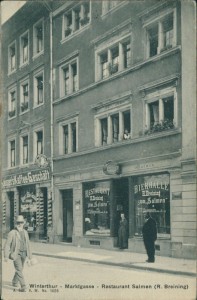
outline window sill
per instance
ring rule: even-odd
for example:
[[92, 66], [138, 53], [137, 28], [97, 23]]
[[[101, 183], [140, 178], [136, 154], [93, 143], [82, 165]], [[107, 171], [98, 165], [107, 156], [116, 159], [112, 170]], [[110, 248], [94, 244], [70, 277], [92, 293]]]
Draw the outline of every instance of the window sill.
[[110, 14], [114, 12], [124, 5], [129, 3], [127, 2], [129, 1], [123, 0], [125, 1], [121, 1], [118, 5], [113, 8], [110, 9], [106, 12], [101, 15], [101, 17], [102, 19], [107, 18]]
[[91, 23], [91, 20], [90, 23], [89, 23], [73, 33], [66, 37], [63, 37], [61, 41], [59, 42], [62, 44], [63, 44], [69, 40], [77, 36], [90, 27]]
[[28, 61], [24, 63], [19, 66], [19, 69], [21, 69], [27, 66], [28, 64], [29, 66], [29, 61]]
[[26, 110], [22, 112], [21, 111], [19, 115], [23, 115], [31, 110], [29, 109]]
[[16, 115], [12, 117], [8, 117], [8, 121], [12, 120], [16, 118]]
[[15, 69], [11, 71], [11, 70], [8, 72], [8, 76], [10, 76], [16, 73], [17, 69], [16, 71], [16, 67]]
[[34, 105], [33, 109], [35, 109], [44, 105], [44, 102], [40, 104]]
[[44, 50], [42, 50], [42, 51], [33, 55], [32, 59], [34, 60], [41, 56], [42, 55], [44, 55]]

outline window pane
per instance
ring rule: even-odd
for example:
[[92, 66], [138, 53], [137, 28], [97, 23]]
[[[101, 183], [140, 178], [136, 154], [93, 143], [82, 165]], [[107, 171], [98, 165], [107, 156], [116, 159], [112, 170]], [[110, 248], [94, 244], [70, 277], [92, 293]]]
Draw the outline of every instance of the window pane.
[[164, 20], [163, 25], [164, 41], [164, 47], [168, 47], [172, 46], [173, 42], [173, 14], [170, 15]]
[[101, 119], [101, 129], [102, 145], [103, 145], [107, 144], [108, 130], [107, 122], [107, 118], [103, 119]]
[[163, 99], [164, 107], [164, 121], [171, 121], [173, 124], [174, 116], [174, 97], [172, 97], [174, 96]]
[[64, 125], [66, 126], [63, 126], [63, 136], [64, 150], [64, 154], [68, 154], [68, 125]]
[[72, 140], [72, 152], [76, 152], [76, 123], [72, 123], [71, 126]]
[[148, 30], [149, 40], [149, 56], [151, 57], [155, 55], [157, 55], [158, 41], [158, 25], [156, 25], [156, 26]]
[[72, 68], [73, 83], [73, 92], [78, 90], [78, 83], [77, 68], [77, 64], [76, 63], [71, 66]]
[[113, 142], [117, 142], [118, 141], [119, 131], [119, 115], [117, 114], [115, 115], [113, 115], [112, 118], [112, 130], [113, 138]]
[[63, 70], [64, 76], [64, 93], [66, 96], [69, 92], [69, 69], [67, 68]]
[[10, 144], [10, 157], [11, 167], [14, 167], [15, 165], [15, 141], [11, 141]]
[[106, 235], [110, 235], [110, 181], [102, 181], [104, 182], [99, 182], [84, 184], [84, 206], [85, 204], [84, 210], [85, 214], [84, 219], [84, 228], [85, 234], [95, 235], [99, 234], [104, 236]]
[[101, 75], [102, 79], [106, 78], [108, 75], [108, 60], [107, 53], [104, 54], [103, 53], [100, 57], [101, 65]]
[[130, 42], [126, 42], [128, 43], [123, 44], [123, 48], [124, 62], [124, 68], [126, 68], [130, 66], [131, 64], [131, 51]]
[[43, 77], [41, 76], [37, 78], [37, 104], [43, 103]]
[[154, 102], [150, 104], [149, 103], [150, 113], [150, 128], [151, 128], [155, 125], [159, 123], [159, 101], [155, 101], [157, 102]]
[[144, 215], [146, 212], [150, 212], [152, 217], [154, 218], [157, 224], [158, 233], [170, 234], [170, 182], [168, 174], [161, 174], [163, 175], [142, 176], [134, 178], [134, 197], [136, 214], [135, 225], [135, 235], [142, 235], [142, 227], [144, 223]]
[[42, 154], [43, 154], [43, 132], [41, 131], [36, 133], [37, 135], [37, 155]]
[[41, 52], [43, 47], [43, 33], [42, 26], [40, 26], [36, 28], [36, 42], [37, 44], [36, 46], [37, 50], [36, 48], [37, 53]]
[[28, 136], [24, 137], [23, 138], [23, 164], [29, 163], [28, 162]]

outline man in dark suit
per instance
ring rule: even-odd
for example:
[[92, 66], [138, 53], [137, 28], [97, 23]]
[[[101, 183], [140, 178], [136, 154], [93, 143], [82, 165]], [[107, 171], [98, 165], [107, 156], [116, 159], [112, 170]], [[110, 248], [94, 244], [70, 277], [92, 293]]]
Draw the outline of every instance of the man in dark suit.
[[157, 229], [155, 220], [151, 217], [150, 213], [146, 213], [145, 218], [145, 224], [144, 224], [142, 229], [143, 239], [146, 250], [148, 257], [148, 258], [147, 262], [152, 263], [156, 262], [155, 261], [155, 242], [157, 238]]

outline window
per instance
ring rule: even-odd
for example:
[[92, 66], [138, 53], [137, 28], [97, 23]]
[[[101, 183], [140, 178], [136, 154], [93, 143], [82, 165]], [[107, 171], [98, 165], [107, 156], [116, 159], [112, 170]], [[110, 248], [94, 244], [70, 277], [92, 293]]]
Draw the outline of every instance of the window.
[[25, 82], [21, 84], [21, 92], [20, 99], [21, 111], [22, 113], [28, 110], [29, 104], [29, 86], [28, 82]]
[[8, 94], [8, 99], [9, 103], [8, 104], [8, 112], [9, 118], [12, 118], [16, 116], [16, 90], [14, 89], [15, 90], [10, 90]]
[[29, 155], [28, 152], [28, 136], [23, 136], [22, 139], [22, 164], [27, 164], [29, 159], [28, 156]]
[[62, 37], [63, 39], [71, 35], [90, 23], [90, 1], [86, 1], [86, 2], [76, 6], [72, 9], [63, 15], [63, 32]]
[[99, 80], [104, 79], [110, 76], [127, 68], [131, 65], [131, 51], [130, 40], [128, 39], [120, 42], [112, 46], [107, 49], [105, 49], [96, 53], [97, 58], [96, 63], [97, 64], [96, 69], [96, 79]]
[[142, 233], [142, 227], [144, 223], [144, 213], [149, 212], [156, 222], [157, 226], [158, 235], [162, 236], [164, 234], [170, 234], [170, 181], [169, 174], [164, 173], [159, 175], [155, 174], [151, 175], [141, 176], [134, 178], [134, 186], [133, 191], [135, 207], [136, 214], [135, 221], [135, 235], [140, 236]]
[[77, 60], [75, 60], [71, 62], [62, 67], [61, 68], [61, 75], [60, 73], [61, 79], [61, 90], [60, 92], [61, 96], [69, 95], [70, 94], [77, 91], [79, 89], [78, 86], [78, 64]]
[[[60, 152], [63, 154], [68, 154], [77, 152], [78, 147], [77, 143], [77, 122], [75, 121], [64, 124], [61, 124], [61, 131], [62, 137], [60, 137], [60, 143], [61, 147]], [[62, 140], [62, 144], [61, 142]]]
[[147, 57], [152, 57], [175, 46], [176, 45], [176, 41], [175, 24], [176, 26], [175, 19], [175, 12], [171, 12], [159, 20], [152, 23], [146, 27], [147, 41]]
[[[125, 139], [130, 139], [131, 135], [131, 125], [130, 110], [125, 109], [127, 110], [122, 110], [118, 112], [112, 113], [109, 112], [108, 117], [96, 117], [96, 125], [95, 129], [96, 143], [97, 146], [101, 146], [103, 145], [115, 143], [119, 141], [121, 141]], [[127, 136], [125, 136], [125, 133], [127, 133]]]
[[43, 72], [40, 72], [34, 76], [34, 102], [35, 106], [36, 106], [40, 105], [44, 103], [44, 83]]
[[84, 211], [84, 232], [86, 235], [90, 235], [109, 236], [110, 234], [110, 181], [103, 181], [101, 182], [95, 182], [87, 183], [83, 185]]
[[9, 166], [11, 167], [15, 167], [16, 163], [16, 149], [15, 140], [11, 140], [10, 142], [9, 140]]
[[37, 55], [42, 53], [44, 48], [43, 35], [44, 37], [43, 32], [43, 21], [38, 22], [35, 26], [34, 24], [34, 41], [33, 39], [34, 45], [34, 55]]
[[15, 42], [11, 44], [8, 49], [8, 72], [10, 73], [16, 70], [16, 42]]
[[28, 33], [25, 33], [24, 35], [20, 37], [20, 52], [21, 50], [20, 57], [20, 64], [22, 65], [28, 63], [29, 59], [29, 37]]
[[36, 155], [43, 154], [43, 132], [42, 130], [37, 132], [36, 133]]

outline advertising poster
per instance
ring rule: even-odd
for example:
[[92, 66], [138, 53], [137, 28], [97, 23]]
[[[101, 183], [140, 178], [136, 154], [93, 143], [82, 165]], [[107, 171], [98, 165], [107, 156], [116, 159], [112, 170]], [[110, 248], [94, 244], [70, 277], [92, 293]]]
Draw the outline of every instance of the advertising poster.
[[0, 4], [0, 150], [0, 240], [1, 249], [0, 262], [0, 299], [7, 300], [196, 300], [196, 256], [197, 250], [196, 235], [196, 82], [196, 1], [190, 0], [44, 0], [11, 1], [4, 0]]

